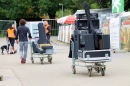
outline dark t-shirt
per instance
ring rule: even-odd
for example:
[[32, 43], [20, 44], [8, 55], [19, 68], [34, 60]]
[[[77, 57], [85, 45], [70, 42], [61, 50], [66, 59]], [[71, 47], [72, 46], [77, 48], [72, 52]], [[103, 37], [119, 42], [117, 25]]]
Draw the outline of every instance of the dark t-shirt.
[[[28, 41], [28, 38], [29, 37], [30, 38], [32, 38], [29, 28], [23, 25], [21, 27], [20, 25], [17, 29], [16, 41], [18, 38], [20, 42]], [[28, 35], [28, 37], [27, 38], [27, 33]]]

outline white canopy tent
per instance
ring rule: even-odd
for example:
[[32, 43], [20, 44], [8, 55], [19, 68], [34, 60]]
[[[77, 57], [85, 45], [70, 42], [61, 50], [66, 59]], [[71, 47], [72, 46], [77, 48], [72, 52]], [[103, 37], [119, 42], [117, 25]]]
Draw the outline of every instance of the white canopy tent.
[[66, 17], [59, 18], [57, 21], [57, 23], [64, 24], [65, 21], [68, 16], [64, 16]]

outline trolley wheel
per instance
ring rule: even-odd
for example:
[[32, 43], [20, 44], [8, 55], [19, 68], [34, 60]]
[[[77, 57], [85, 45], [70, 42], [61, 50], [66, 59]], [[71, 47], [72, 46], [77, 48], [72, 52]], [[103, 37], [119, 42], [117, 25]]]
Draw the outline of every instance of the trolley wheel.
[[105, 68], [102, 68], [101, 71], [101, 75], [104, 76], [105, 76]]
[[96, 67], [95, 70], [98, 74], [100, 72], [100, 68], [98, 67]]
[[31, 60], [33, 64], [34, 62], [34, 60], [31, 56]]
[[43, 64], [43, 58], [40, 58], [41, 64]]
[[72, 70], [73, 74], [76, 74], [76, 69], [74, 65], [72, 65]]
[[104, 67], [104, 70], [106, 70], [106, 67]]
[[89, 77], [91, 77], [92, 69], [93, 68], [89, 69], [88, 68], [88, 73]]
[[52, 56], [48, 56], [48, 63], [49, 61], [51, 65], [52, 63]]
[[51, 65], [52, 63], [52, 57], [49, 62], [50, 62]]

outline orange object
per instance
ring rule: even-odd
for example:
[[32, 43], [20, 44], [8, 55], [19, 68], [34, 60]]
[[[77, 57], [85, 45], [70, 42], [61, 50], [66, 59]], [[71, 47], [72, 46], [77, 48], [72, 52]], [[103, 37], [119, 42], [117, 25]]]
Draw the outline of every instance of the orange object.
[[10, 29], [10, 27], [7, 31], [8, 35], [8, 38], [15, 38], [14, 30], [16, 29]]
[[48, 23], [46, 26], [45, 24], [46, 33], [50, 32], [48, 31], [48, 27], [50, 26]]
[[72, 15], [71, 15], [67, 17], [65, 23], [66, 24], [74, 24], [76, 19], [76, 17]]

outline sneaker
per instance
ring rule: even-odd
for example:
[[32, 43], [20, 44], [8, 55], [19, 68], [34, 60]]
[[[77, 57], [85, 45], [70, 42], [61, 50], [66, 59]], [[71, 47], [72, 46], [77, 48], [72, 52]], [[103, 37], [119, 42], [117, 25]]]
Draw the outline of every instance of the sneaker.
[[24, 63], [24, 58], [22, 58], [21, 61], [21, 63]]
[[0, 53], [3, 55], [4, 55], [4, 53]]
[[12, 52], [10, 52], [10, 54], [15, 54]]
[[7, 53], [8, 54], [9, 54], [8, 50]]
[[14, 54], [18, 52], [16, 51], [15, 49]]
[[24, 58], [24, 63], [26, 63], [26, 60]]

